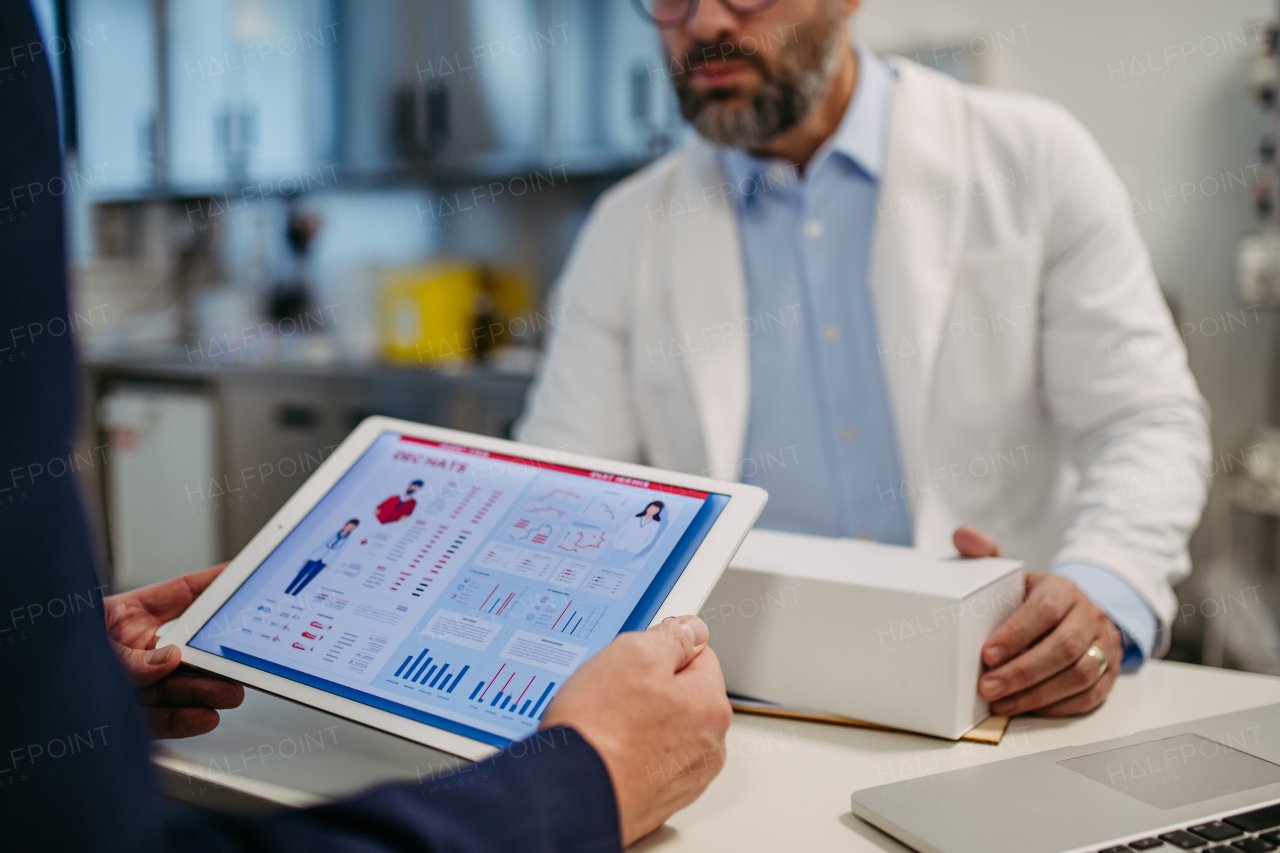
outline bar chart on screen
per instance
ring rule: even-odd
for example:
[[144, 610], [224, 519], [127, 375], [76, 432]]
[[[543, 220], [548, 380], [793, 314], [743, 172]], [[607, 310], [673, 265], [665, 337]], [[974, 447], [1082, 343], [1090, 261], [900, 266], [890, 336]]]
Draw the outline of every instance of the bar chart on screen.
[[548, 589], [534, 597], [530, 611], [526, 617], [526, 621], [554, 633], [586, 639], [607, 611], [608, 607], [583, 602], [576, 599], [570, 594], [559, 590]]
[[392, 677], [406, 683], [424, 686], [451, 695], [459, 683], [469, 670], [469, 664], [458, 668], [451, 663], [440, 660], [430, 654], [430, 648], [424, 648], [416, 656], [408, 655], [395, 671]]
[[526, 591], [527, 587], [509, 582], [482, 570], [472, 569], [459, 577], [448, 599], [455, 605], [492, 617], [507, 617]]
[[552, 624], [552, 630], [559, 633], [584, 639], [588, 638], [600, 619], [608, 611], [605, 606], [586, 604], [571, 601], [557, 622]]
[[531, 719], [538, 719], [545, 708], [545, 704], [556, 684], [553, 680], [543, 684], [538, 675], [522, 676], [503, 662], [492, 677], [475, 685], [469, 697], [469, 701]]

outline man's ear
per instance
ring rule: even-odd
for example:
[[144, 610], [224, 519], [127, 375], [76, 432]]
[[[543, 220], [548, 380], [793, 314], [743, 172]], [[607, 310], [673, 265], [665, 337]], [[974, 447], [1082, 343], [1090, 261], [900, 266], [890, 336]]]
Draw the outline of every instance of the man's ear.
[[840, 0], [843, 7], [843, 14], [847, 17], [852, 15], [859, 11], [862, 4], [862, 0]]

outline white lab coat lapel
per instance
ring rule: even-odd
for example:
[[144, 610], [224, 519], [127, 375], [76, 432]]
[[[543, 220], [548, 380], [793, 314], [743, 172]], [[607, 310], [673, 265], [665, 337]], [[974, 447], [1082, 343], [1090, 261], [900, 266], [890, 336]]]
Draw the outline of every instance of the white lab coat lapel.
[[[962, 100], [949, 78], [898, 60], [899, 79], [893, 95], [887, 156], [879, 198], [880, 217], [873, 245], [868, 282], [875, 303], [884, 366], [895, 417], [904, 474], [914, 484], [926, 481], [929, 464], [927, 446], [932, 382], [938, 349], [936, 330], [946, 325], [966, 218], [969, 159]], [[748, 309], [736, 211], [718, 192], [723, 179], [714, 147], [696, 139], [689, 144], [687, 160], [673, 187], [673, 198], [689, 209], [700, 205], [695, 221], [669, 232], [667, 280], [680, 344], [689, 353], [684, 362], [697, 408], [708, 465], [727, 479], [736, 479], [745, 444], [750, 400], [749, 338], [742, 334], [719, 334], [723, 323], [738, 329]]]
[[667, 235], [668, 244], [666, 277], [677, 330], [677, 340], [686, 353], [681, 360], [693, 391], [708, 467], [721, 478], [736, 480], [744, 447], [749, 410], [749, 366], [748, 337], [740, 332], [748, 308], [737, 221], [731, 199], [721, 192], [724, 182], [714, 147], [700, 140], [690, 141], [687, 159], [674, 184], [672, 200], [687, 209], [688, 224], [673, 228]]
[[922, 524], [931, 528], [951, 523], [949, 519], [930, 517], [945, 510], [921, 488], [929, 483], [929, 434], [932, 417], [933, 381], [940, 341], [937, 329], [946, 327], [966, 220], [970, 164], [969, 145], [963, 103], [954, 81], [905, 61], [894, 62], [900, 76], [893, 94], [886, 162], [878, 200], [879, 213], [868, 282], [875, 303], [883, 365], [894, 412], [907, 495], [912, 494], [918, 543]]

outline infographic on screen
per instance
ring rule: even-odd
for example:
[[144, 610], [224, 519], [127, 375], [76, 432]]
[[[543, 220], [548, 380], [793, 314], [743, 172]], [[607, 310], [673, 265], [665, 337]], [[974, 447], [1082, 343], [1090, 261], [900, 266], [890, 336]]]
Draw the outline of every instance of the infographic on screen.
[[384, 433], [196, 635], [190, 646], [499, 745], [531, 734], [563, 681], [618, 634], [634, 610], [666, 592], [698, 544], [684, 534], [703, 535], [725, 502], [724, 496]]

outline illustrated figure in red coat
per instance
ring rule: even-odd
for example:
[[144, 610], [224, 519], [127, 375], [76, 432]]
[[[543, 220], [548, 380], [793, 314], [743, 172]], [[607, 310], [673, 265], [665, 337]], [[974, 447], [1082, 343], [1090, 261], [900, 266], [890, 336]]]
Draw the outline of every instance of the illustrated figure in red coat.
[[423, 481], [415, 480], [410, 483], [402, 496], [398, 495], [393, 495], [377, 506], [375, 514], [379, 522], [384, 525], [398, 521], [411, 515], [416, 506], [415, 494], [423, 485]]

